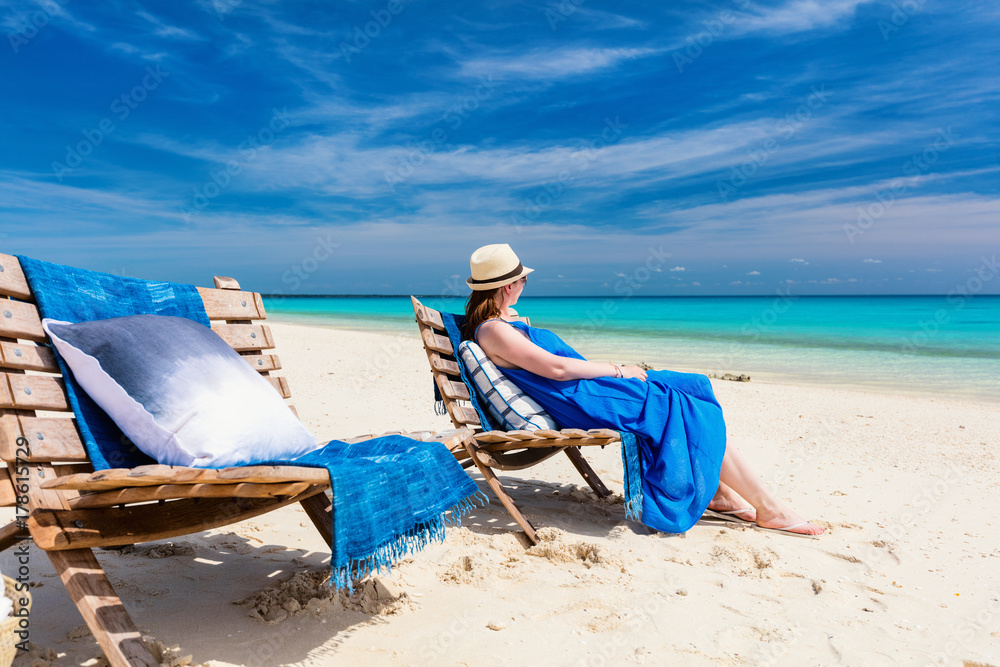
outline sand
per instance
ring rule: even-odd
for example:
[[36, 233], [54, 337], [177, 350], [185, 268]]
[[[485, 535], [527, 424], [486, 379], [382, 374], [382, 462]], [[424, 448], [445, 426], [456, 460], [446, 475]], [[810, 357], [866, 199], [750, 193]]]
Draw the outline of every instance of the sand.
[[[819, 541], [761, 533], [737, 524], [702, 521], [685, 535], [659, 534], [624, 518], [620, 453], [614, 448], [589, 448], [584, 454], [617, 497], [598, 501], [563, 456], [501, 478], [544, 539], [527, 549], [498, 501], [475, 511], [447, 539], [405, 559], [389, 574], [364, 582], [352, 596], [324, 589], [328, 552], [303, 511], [293, 507], [207, 533], [97, 554], [134, 619], [158, 643], [166, 664], [241, 665], [523, 665], [681, 664], [686, 665], [1000, 665], [1000, 538], [997, 436], [1000, 431], [1000, 406], [972, 401], [763, 383], [712, 381], [727, 418], [730, 443], [741, 448], [779, 495], [830, 529]], [[331, 438], [401, 429], [450, 429], [448, 420], [432, 412], [429, 369], [417, 335], [393, 336], [284, 324], [271, 324], [299, 414], [315, 434]], [[98, 665], [99, 650], [41, 551], [33, 550], [32, 655], [19, 657], [17, 665]], [[10, 550], [0, 560], [4, 572], [13, 568]]]

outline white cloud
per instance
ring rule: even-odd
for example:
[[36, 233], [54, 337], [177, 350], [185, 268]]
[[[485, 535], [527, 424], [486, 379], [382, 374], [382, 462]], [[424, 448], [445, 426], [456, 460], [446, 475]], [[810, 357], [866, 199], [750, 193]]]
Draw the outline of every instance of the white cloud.
[[791, 263], [795, 263], [806, 264], [810, 263], [805, 260], [800, 258], [794, 258], [788, 261]]
[[754, 276], [760, 275], [760, 272], [755, 270], [750, 272], [749, 272], [745, 275]]
[[791, 0], [783, 5], [771, 8], [767, 8], [762, 11], [755, 6], [752, 11], [737, 14], [736, 25], [740, 33], [765, 32], [775, 34], [791, 34], [834, 26], [851, 18], [859, 5], [865, 4], [871, 0]]
[[668, 269], [672, 272], [677, 272], [686, 271], [685, 267], [681, 266], [676, 266], [670, 269]]
[[882, 263], [882, 260], [876, 259], [868, 258], [863, 260], [864, 263], [878, 264]]
[[530, 52], [514, 54], [498, 54], [494, 56], [467, 60], [461, 64], [460, 74], [469, 77], [476, 77], [491, 74], [501, 79], [520, 79], [545, 81], [591, 73], [601, 70], [613, 68], [624, 62], [658, 53], [656, 49], [620, 48], [563, 48], [554, 50], [548, 49], [536, 49]]

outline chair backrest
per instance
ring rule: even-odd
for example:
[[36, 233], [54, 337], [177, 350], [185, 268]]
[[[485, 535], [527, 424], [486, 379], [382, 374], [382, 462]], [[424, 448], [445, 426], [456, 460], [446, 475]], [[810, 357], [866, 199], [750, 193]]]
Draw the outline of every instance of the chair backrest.
[[443, 323], [441, 313], [424, 305], [415, 297], [411, 296], [416, 319], [436, 384], [445, 404], [448, 414], [456, 428], [469, 427], [482, 432], [480, 420], [474, 408], [467, 404], [470, 400], [470, 391], [461, 377], [458, 360]]
[[[6, 465], [6, 474], [0, 473], [0, 506], [14, 506], [21, 495], [21, 505], [32, 511], [37, 508], [68, 509], [67, 501], [76, 493], [43, 489], [40, 484], [55, 477], [94, 470], [77, 429], [51, 344], [42, 327], [40, 315], [17, 257], [0, 254], [0, 457]], [[230, 278], [216, 277], [216, 289], [198, 288], [213, 330], [267, 379], [284, 398], [291, 396], [285, 378], [271, 374], [282, 367], [277, 356], [262, 353], [275, 347], [269, 327], [255, 322], [266, 318], [261, 295], [239, 290], [238, 282]]]

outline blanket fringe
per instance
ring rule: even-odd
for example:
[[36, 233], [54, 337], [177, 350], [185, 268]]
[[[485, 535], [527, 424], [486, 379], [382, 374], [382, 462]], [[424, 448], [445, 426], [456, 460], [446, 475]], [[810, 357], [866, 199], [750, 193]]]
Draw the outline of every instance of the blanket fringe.
[[643, 501], [642, 476], [640, 457], [637, 438], [633, 432], [621, 431], [621, 451], [623, 464], [625, 501], [625, 514], [628, 519], [641, 522]]
[[375, 573], [389, 573], [393, 564], [408, 555], [419, 551], [432, 542], [444, 542], [446, 525], [461, 526], [461, 517], [476, 508], [488, 503], [489, 499], [482, 491], [478, 491], [463, 499], [431, 521], [415, 526], [412, 530], [377, 547], [373, 553], [362, 559], [355, 559], [344, 565], [338, 567], [331, 561], [331, 575], [330, 584], [339, 590], [345, 589], [353, 594], [355, 582]]

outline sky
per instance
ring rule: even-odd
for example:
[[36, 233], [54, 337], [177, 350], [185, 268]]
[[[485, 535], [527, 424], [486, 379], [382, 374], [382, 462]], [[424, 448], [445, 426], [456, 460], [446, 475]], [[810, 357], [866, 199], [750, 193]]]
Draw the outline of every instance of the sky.
[[1000, 294], [1000, 126], [1000, 5], [991, 2], [812, 0], [693, 2], [448, 2], [381, 0], [370, 2], [0, 0], [0, 251], [119, 274], [208, 285], [213, 275], [234, 275], [245, 288], [273, 294], [467, 294], [468, 257], [479, 245], [507, 242], [534, 271], [532, 295], [611, 295], [627, 289], [643, 295], [945, 294], [974, 284], [983, 294]]

